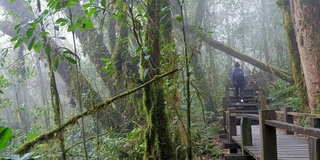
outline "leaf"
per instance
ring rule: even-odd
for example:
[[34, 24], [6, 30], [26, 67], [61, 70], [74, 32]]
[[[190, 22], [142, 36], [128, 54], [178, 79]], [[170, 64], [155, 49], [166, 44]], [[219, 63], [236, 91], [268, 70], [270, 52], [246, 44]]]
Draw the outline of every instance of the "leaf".
[[56, 70], [58, 66], [59, 62], [59, 59], [57, 58], [55, 58], [54, 64], [53, 68], [54, 66], [54, 70]]
[[87, 14], [88, 17], [92, 17], [97, 10], [97, 8], [92, 8]]
[[23, 40], [24, 39], [20, 38], [16, 41], [18, 42], [14, 45], [14, 49], [18, 48], [21, 44], [22, 44]]
[[16, 0], [10, 0], [10, 4], [14, 3]]
[[182, 20], [182, 16], [178, 15], [180, 16], [177, 16], [175, 17], [177, 21], [181, 23], [183, 19]]
[[4, 94], [5, 93], [1, 90], [0, 89], [0, 94]]
[[39, 18], [43, 18], [50, 12], [48, 10], [44, 10], [39, 17]]
[[142, 48], [144, 52], [152, 52], [153, 51], [153, 47], [151, 46], [145, 46]]
[[102, 57], [104, 58], [101, 58], [99, 59], [105, 62], [108, 63], [110, 62], [110, 59], [108, 58]]
[[112, 67], [108, 67], [107, 72], [107, 77], [110, 77], [114, 72], [114, 68]]
[[88, 20], [84, 23], [86, 24], [86, 28], [83, 29], [92, 29], [93, 27], [93, 22], [90, 20]]
[[143, 9], [141, 5], [137, 6], [137, 9], [138, 13], [142, 14], [143, 13]]
[[26, 32], [26, 35], [27, 39], [28, 39], [33, 36], [34, 30], [33, 28], [29, 28]]
[[46, 43], [45, 48], [45, 53], [50, 54], [51, 52], [51, 45], [48, 43]]
[[34, 37], [30, 42], [28, 46], [28, 49], [29, 51], [33, 48], [36, 37]]
[[69, 49], [65, 51], [62, 53], [65, 55], [72, 54], [72, 53]]
[[19, 24], [14, 27], [14, 28], [16, 31], [16, 33], [20, 33], [19, 32], [21, 28], [21, 25], [25, 23], [23, 22]]
[[29, 141], [30, 140], [31, 140], [38, 136], [38, 134], [34, 133], [30, 133], [27, 135]]
[[67, 24], [68, 23], [68, 19], [63, 18], [59, 18], [59, 19], [55, 21], [55, 24], [60, 24], [60, 26], [63, 26]]
[[33, 46], [34, 50], [37, 52], [39, 52], [41, 49], [42, 44], [41, 41], [38, 40], [36, 44], [36, 45]]
[[106, 7], [106, 0], [101, 0], [100, 4], [104, 7]]
[[7, 145], [7, 143], [12, 137], [12, 132], [11, 128], [2, 126], [0, 126], [0, 151], [4, 149]]
[[170, 10], [170, 6], [166, 6], [166, 7], [161, 8], [161, 12], [169, 11]]
[[56, 7], [56, 10], [59, 10], [66, 7], [68, 4], [68, 2], [66, 1], [62, 1], [58, 2], [58, 3]]
[[76, 29], [77, 28], [82, 24], [82, 20], [80, 19], [78, 19], [73, 25], [69, 26], [68, 30], [69, 32]]
[[17, 35], [13, 37], [10, 39], [11, 42], [16, 41], [17, 41], [17, 40], [20, 36], [21, 35]]
[[78, 62], [74, 59], [70, 57], [64, 56], [70, 63], [75, 64]]
[[145, 79], [149, 71], [149, 68], [147, 68], [144, 72], [144, 77]]

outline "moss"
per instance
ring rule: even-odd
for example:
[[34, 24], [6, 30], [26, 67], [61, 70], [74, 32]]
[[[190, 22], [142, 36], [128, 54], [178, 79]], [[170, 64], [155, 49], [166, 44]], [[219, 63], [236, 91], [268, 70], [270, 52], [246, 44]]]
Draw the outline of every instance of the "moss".
[[36, 143], [40, 143], [41, 141], [45, 141], [54, 138], [57, 133], [61, 132], [65, 129], [70, 125], [78, 124], [77, 123], [78, 119], [79, 119], [85, 116], [90, 115], [96, 112], [107, 109], [111, 103], [126, 96], [138, 91], [146, 86], [147, 86], [156, 81], [164, 77], [172, 74], [180, 70], [177, 69], [172, 71], [171, 71], [161, 75], [155, 77], [151, 80], [139, 86], [127, 91], [121, 93], [109, 99], [104, 100], [102, 103], [96, 104], [96, 105], [81, 113], [70, 118], [64, 123], [57, 127], [47, 132], [40, 135], [34, 139], [32, 140], [26, 141], [16, 149], [13, 153], [16, 154], [20, 154], [20, 155], [28, 152]]
[[288, 48], [292, 71], [296, 89], [297, 89], [300, 101], [302, 105], [302, 106], [301, 110], [304, 112], [308, 112], [309, 110], [308, 103], [308, 99], [306, 86], [301, 65], [300, 57], [294, 29], [291, 15], [291, 11], [290, 4], [289, 0], [281, 0], [283, 1], [283, 4], [284, 25], [286, 32], [286, 38], [288, 43], [287, 46]]
[[284, 2], [284, 0], [277, 0], [276, 3], [278, 7], [283, 8]]

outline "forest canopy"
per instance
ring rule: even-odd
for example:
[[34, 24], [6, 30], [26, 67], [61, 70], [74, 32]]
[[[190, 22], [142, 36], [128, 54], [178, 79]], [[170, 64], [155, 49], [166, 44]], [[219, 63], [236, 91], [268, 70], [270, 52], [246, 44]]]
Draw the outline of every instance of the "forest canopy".
[[247, 75], [248, 81], [255, 84], [246, 86], [261, 92], [268, 97], [268, 107], [279, 109], [287, 105], [294, 106], [295, 111], [318, 113], [319, 89], [319, 42], [320, 22], [317, 14], [320, 9], [318, 1], [312, 0], [307, 2], [283, 0], [275, 1], [259, 0], [255, 1], [249, 0], [112, 0], [0, 0], [0, 52], [0, 154], [3, 159], [13, 159], [18, 157], [49, 159], [192, 159], [196, 157], [219, 158], [223, 154], [215, 137], [218, 133], [226, 86], [232, 85], [230, 74], [236, 62], [240, 62], [242, 68]]

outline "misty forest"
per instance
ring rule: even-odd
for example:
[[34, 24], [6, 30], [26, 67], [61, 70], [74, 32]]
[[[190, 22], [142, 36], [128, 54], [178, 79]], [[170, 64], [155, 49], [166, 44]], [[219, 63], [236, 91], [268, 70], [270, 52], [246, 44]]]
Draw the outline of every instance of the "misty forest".
[[[303, 113], [320, 114], [320, 108], [320, 0], [315, 0], [0, 0], [0, 9], [0, 159], [165, 159], [220, 159], [224, 154], [217, 134], [219, 130], [223, 107], [223, 98], [226, 86], [232, 85], [230, 76], [236, 62], [239, 62], [247, 77], [257, 83], [253, 86], [266, 95], [268, 107], [280, 110], [285, 106], [293, 106], [294, 110]], [[307, 123], [307, 119], [302, 119], [303, 123]]]

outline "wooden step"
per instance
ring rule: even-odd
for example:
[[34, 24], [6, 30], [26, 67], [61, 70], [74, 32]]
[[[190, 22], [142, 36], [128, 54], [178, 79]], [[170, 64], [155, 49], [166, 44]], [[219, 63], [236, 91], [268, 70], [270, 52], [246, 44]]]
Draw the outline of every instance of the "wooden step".
[[239, 106], [259, 106], [259, 104], [257, 103], [250, 104], [249, 102], [249, 104], [247, 103], [242, 104], [230, 103], [229, 105], [230, 107]]

